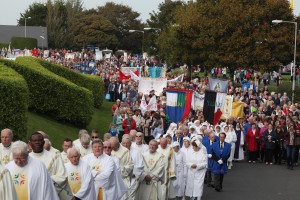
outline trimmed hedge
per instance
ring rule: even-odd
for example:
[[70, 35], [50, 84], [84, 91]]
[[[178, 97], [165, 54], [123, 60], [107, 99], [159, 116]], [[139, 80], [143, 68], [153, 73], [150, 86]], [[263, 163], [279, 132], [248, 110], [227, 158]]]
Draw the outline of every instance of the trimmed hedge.
[[16, 37], [12, 37], [11, 40], [11, 46], [12, 48], [23, 49], [32, 49], [37, 47], [37, 39], [35, 38]]
[[28, 109], [29, 97], [29, 92], [27, 84], [23, 77], [16, 72], [12, 69], [8, 67], [1, 63], [0, 64], [0, 129], [9, 128], [13, 130], [14, 134], [14, 140], [22, 139], [26, 136], [27, 132], [27, 120], [26, 113]]
[[4, 43], [0, 43], [0, 47], [1, 49], [4, 48], [8, 48], [9, 46], [9, 44]]
[[100, 108], [103, 102], [104, 96], [104, 85], [102, 80], [100, 77], [92, 75], [82, 74], [71, 70], [65, 67], [45, 61], [45, 60], [34, 58], [30, 58], [30, 59], [38, 61], [39, 63], [50, 71], [56, 74], [65, 78], [79, 86], [86, 88], [92, 92], [93, 93], [94, 101], [94, 107], [96, 108]]
[[16, 61], [0, 60], [2, 62], [6, 65], [14, 69], [24, 77], [27, 82], [29, 89], [29, 108], [37, 112], [49, 115], [60, 121], [69, 122], [79, 127], [86, 127], [90, 121], [93, 110], [93, 97], [91, 92], [86, 89], [76, 85], [73, 83], [49, 71], [36, 62], [34, 62], [26, 57], [18, 57]]

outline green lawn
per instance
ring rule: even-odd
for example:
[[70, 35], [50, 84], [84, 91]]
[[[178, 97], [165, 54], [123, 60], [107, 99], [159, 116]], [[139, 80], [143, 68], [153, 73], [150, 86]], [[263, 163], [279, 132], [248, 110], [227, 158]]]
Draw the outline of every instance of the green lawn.
[[[29, 136], [34, 132], [40, 130], [46, 132], [49, 136], [53, 146], [56, 148], [61, 149], [61, 145], [63, 140], [67, 137], [73, 139], [78, 139], [78, 131], [81, 129], [70, 124], [65, 123], [61, 123], [46, 116], [37, 114], [32, 112], [28, 112], [28, 127], [27, 138], [24, 139], [24, 141], [28, 140]], [[111, 112], [111, 108], [114, 103], [108, 102], [104, 102], [102, 107], [99, 109], [94, 109], [94, 113], [91, 120], [90, 124], [86, 128], [89, 132], [93, 129], [97, 129], [101, 134], [101, 135], [107, 132], [109, 126], [112, 120]]]

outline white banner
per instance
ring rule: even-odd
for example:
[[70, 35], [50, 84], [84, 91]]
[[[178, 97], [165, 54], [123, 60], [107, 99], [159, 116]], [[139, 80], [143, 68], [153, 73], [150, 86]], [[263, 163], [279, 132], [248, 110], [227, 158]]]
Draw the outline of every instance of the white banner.
[[140, 75], [140, 68], [138, 67], [122, 67], [121, 70], [123, 74], [127, 76], [131, 75], [130, 71], [131, 72], [132, 70], [133, 74], [137, 69]]
[[177, 82], [182, 82], [184, 77], [184, 74], [181, 75], [173, 79], [167, 81], [168, 83]]
[[162, 92], [164, 90], [162, 89], [167, 87], [167, 79], [161, 78], [146, 78], [142, 77], [139, 83], [138, 92], [142, 92], [144, 94], [149, 94], [151, 90], [154, 90], [156, 95], [160, 95]]
[[192, 106], [193, 110], [201, 110], [202, 112], [204, 104], [205, 93], [201, 94], [197, 92], [194, 92], [193, 95], [192, 102]]
[[228, 80], [221, 80], [223, 79], [209, 77], [209, 89], [216, 92], [220, 92], [227, 93], [228, 85]]
[[127, 63], [128, 61], [128, 53], [126, 52], [124, 52], [124, 57], [123, 62]]
[[49, 50], [44, 50], [43, 58], [44, 56], [44, 58], [48, 58], [49, 56]]
[[233, 96], [231, 95], [227, 95], [223, 106], [221, 119], [228, 119], [231, 115], [232, 110]]
[[149, 101], [148, 106], [145, 99], [144, 94], [143, 95], [139, 109], [140, 109], [143, 115], [145, 115], [143, 114], [147, 111], [157, 111], [157, 102], [155, 94], [153, 97], [152, 95], [152, 97]]
[[135, 72], [130, 71], [131, 79], [135, 81], [140, 81], [141, 78], [134, 73]]
[[95, 59], [96, 61], [100, 61], [104, 59], [103, 58], [102, 51], [96, 50], [95, 54], [96, 52]]
[[66, 53], [65, 55], [65, 59], [73, 59], [71, 60], [75, 59], [75, 54], [73, 53]]

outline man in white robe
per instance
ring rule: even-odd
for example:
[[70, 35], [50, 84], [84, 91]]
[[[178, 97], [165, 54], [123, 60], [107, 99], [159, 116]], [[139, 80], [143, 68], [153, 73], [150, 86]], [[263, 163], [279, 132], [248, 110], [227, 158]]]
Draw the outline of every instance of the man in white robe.
[[9, 170], [14, 183], [19, 200], [39, 200], [37, 199], [46, 200], [59, 200], [53, 184], [51, 179], [43, 163], [37, 159], [33, 158], [28, 155], [27, 144], [21, 141], [18, 141], [13, 144], [12, 150], [13, 154], [13, 161], [6, 165], [6, 168]]
[[89, 154], [83, 158], [83, 161], [87, 162], [91, 168], [95, 186], [96, 194], [97, 199], [108, 200], [117, 200], [121, 199], [126, 192], [119, 188], [120, 182], [116, 179], [118, 171], [113, 159], [109, 156], [103, 153], [103, 144], [101, 140], [95, 139], [92, 143], [92, 147], [93, 153]]
[[[149, 148], [147, 144], [144, 144], [144, 137], [143, 133], [139, 132], [137, 132], [135, 136], [135, 142], [133, 142], [132, 143], [131, 147], [134, 148], [135, 148], [142, 154], [149, 150]], [[131, 138], [132, 140], [133, 141], [133, 138]]]
[[30, 145], [32, 149], [32, 151], [29, 155], [43, 162], [50, 175], [60, 199], [63, 200], [69, 200], [73, 198], [73, 197], [68, 181], [67, 173], [62, 159], [60, 155], [61, 154], [57, 154], [50, 152], [49, 152], [43, 149], [44, 141], [43, 135], [38, 132], [36, 132], [31, 135], [30, 140]]
[[[134, 164], [133, 172], [130, 180], [129, 191], [128, 190], [129, 199], [134, 200], [136, 195], [136, 191], [139, 185], [141, 174], [143, 173], [144, 169], [144, 165], [142, 155], [137, 149], [131, 147], [132, 145], [131, 139], [129, 135], [123, 135], [122, 144], [122, 145], [130, 151], [130, 154]], [[137, 135], [139, 134], [138, 132]]]
[[149, 143], [149, 151], [148, 151], [143, 154], [142, 155], [144, 163], [144, 170], [140, 178], [141, 182], [136, 194], [136, 199], [141, 200], [139, 199], [146, 200], [165, 200], [163, 199], [162, 198], [162, 191], [161, 185], [163, 184], [164, 178], [164, 171], [165, 171], [163, 159], [163, 155], [157, 151], [158, 146], [158, 142], [155, 140], [151, 140]]
[[[120, 144], [117, 137], [113, 137], [109, 139], [111, 140], [110, 141], [112, 149], [112, 155], [118, 158], [120, 162], [120, 166], [122, 179], [127, 189], [129, 188], [130, 183], [130, 179], [132, 175], [134, 166], [129, 150], [121, 145]], [[126, 196], [125, 199], [127, 198]]]
[[164, 159], [163, 159], [165, 170], [164, 184], [162, 186], [162, 199], [173, 199], [176, 197], [176, 193], [174, 188], [173, 186], [176, 179], [176, 170], [175, 168], [176, 164], [174, 152], [171, 146], [169, 148], [166, 138], [161, 138], [160, 141], [160, 145], [157, 151], [162, 154]]
[[62, 147], [63, 151], [61, 152], [61, 156], [63, 160], [64, 163], [68, 163], [69, 161], [68, 157], [67, 156], [67, 150], [72, 147], [72, 140], [68, 138], [64, 139]]
[[88, 134], [88, 131], [84, 129], [83, 129], [79, 131], [78, 135], [78, 139], [74, 140], [73, 142], [73, 146], [78, 147], [81, 145], [80, 140], [81, 136], [85, 134]]
[[56, 154], [60, 154], [60, 151], [53, 147], [52, 146], [51, 141], [49, 139], [45, 138], [44, 140], [44, 142], [45, 140], [44, 149], [48, 151]]
[[3, 200], [7, 199], [10, 200], [18, 200], [18, 197], [15, 189], [14, 184], [12, 180], [12, 178], [9, 171], [0, 164], [0, 199]]
[[12, 130], [6, 128], [1, 131], [1, 135], [0, 152], [0, 162], [4, 165], [8, 164], [9, 162], [13, 160], [13, 159], [11, 151], [12, 144], [13, 134]]
[[73, 148], [68, 149], [68, 159], [71, 161], [65, 165], [67, 171], [69, 184], [71, 188], [72, 192], [74, 196], [75, 197], [82, 200], [95, 200], [96, 198], [96, 194], [94, 184], [94, 180], [92, 176], [91, 170], [89, 165], [80, 159], [80, 155], [77, 149], [73, 147]]
[[87, 134], [83, 134], [80, 139], [80, 145], [76, 147], [78, 149], [81, 156], [81, 158], [82, 158], [88, 154], [92, 153], [91, 143], [91, 139], [89, 135]]

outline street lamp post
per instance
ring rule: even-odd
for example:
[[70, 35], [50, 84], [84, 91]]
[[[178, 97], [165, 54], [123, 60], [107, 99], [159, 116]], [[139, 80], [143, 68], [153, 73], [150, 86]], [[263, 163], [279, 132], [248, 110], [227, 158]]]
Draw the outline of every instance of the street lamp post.
[[40, 36], [40, 37], [42, 40], [42, 50], [44, 47], [44, 41], [45, 37], [44, 36]]
[[144, 31], [140, 30], [129, 30], [129, 33], [138, 32], [142, 33], [142, 55], [144, 52]]
[[146, 27], [145, 26], [144, 31], [153, 30], [161, 31], [161, 29], [159, 28]]
[[296, 69], [295, 71], [296, 65], [296, 54], [297, 38], [297, 22], [291, 21], [276, 20], [272, 20], [272, 23], [276, 24], [285, 23], [291, 23], [295, 25], [295, 33], [294, 50], [294, 59], [293, 63], [294, 69], [290, 69], [293, 70], [293, 74], [292, 89], [292, 104], [294, 103], [295, 91], [295, 77]]
[[25, 18], [25, 38], [27, 37], [27, 19], [31, 19], [31, 17], [26, 18], [27, 17], [23, 17]]

